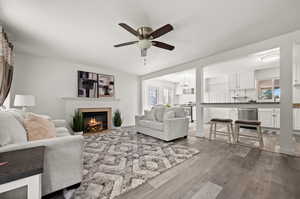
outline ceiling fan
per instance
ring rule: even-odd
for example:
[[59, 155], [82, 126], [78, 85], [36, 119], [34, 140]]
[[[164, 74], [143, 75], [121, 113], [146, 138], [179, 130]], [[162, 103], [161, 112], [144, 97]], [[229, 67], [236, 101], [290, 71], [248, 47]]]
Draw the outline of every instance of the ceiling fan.
[[153, 40], [173, 30], [173, 26], [169, 24], [167, 24], [158, 29], [154, 31], [149, 27], [141, 27], [136, 30], [124, 23], [119, 23], [119, 25], [132, 34], [138, 38], [138, 40], [134, 41], [127, 42], [115, 45], [113, 46], [116, 47], [120, 47], [135, 44], [139, 45], [138, 46], [141, 50], [141, 56], [144, 57], [147, 55], [147, 49], [153, 46], [164, 49], [169, 50], [173, 50], [175, 47], [171, 45], [162, 42], [156, 41]]

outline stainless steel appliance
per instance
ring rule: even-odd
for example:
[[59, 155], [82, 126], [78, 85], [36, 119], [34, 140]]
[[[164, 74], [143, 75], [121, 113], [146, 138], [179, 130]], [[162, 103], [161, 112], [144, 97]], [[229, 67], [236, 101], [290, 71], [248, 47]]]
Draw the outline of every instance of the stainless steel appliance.
[[190, 116], [190, 122], [192, 123], [194, 122], [193, 109], [195, 107], [195, 103], [187, 103], [189, 104], [185, 104], [179, 105], [184, 108], [186, 113], [189, 118]]
[[[238, 119], [241, 120], [258, 120], [258, 109], [256, 108], [241, 108], [239, 109], [238, 110]], [[252, 128], [250, 127], [245, 127], [241, 126], [241, 127], [246, 128]]]

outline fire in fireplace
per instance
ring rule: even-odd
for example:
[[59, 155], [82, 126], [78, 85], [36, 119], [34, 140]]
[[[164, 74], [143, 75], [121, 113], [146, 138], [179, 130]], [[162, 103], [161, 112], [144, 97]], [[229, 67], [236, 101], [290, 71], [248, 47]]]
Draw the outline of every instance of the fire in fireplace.
[[103, 130], [104, 129], [103, 124], [103, 122], [101, 121], [99, 121], [95, 118], [97, 117], [93, 117], [92, 119], [91, 117], [87, 123], [86, 128], [88, 132], [99, 132]]
[[82, 112], [84, 121], [84, 133], [93, 133], [100, 132], [107, 129], [111, 128], [111, 108], [83, 108], [78, 110], [81, 112]]

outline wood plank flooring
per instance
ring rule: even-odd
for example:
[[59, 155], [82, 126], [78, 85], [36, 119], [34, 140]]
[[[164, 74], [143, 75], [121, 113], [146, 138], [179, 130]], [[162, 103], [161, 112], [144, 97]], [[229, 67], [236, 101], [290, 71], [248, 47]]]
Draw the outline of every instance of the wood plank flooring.
[[[177, 166], [150, 180], [137, 188], [117, 197], [117, 199], [300, 199], [300, 158], [266, 151], [262, 151], [256, 148], [239, 145], [231, 145], [219, 140], [209, 141], [207, 139], [190, 136], [188, 139], [183, 139], [176, 141], [180, 144], [185, 145], [199, 149], [200, 153], [192, 158]], [[59, 192], [48, 198], [54, 199], [62, 199], [63, 197]]]
[[232, 145], [217, 141], [209, 141], [205, 139], [191, 137], [187, 140], [181, 140], [179, 143], [200, 149], [200, 154], [178, 166], [169, 170], [140, 187], [118, 197], [118, 199], [203, 199], [296, 199], [300, 199], [300, 158], [260, 150], [256, 148], [251, 148], [238, 145]]

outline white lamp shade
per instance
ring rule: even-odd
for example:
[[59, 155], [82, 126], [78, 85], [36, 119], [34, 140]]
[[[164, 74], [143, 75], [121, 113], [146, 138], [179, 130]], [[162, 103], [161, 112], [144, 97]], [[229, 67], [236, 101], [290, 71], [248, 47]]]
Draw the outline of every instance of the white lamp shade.
[[15, 95], [14, 105], [17, 106], [26, 107], [35, 106], [35, 97], [31, 95]]

